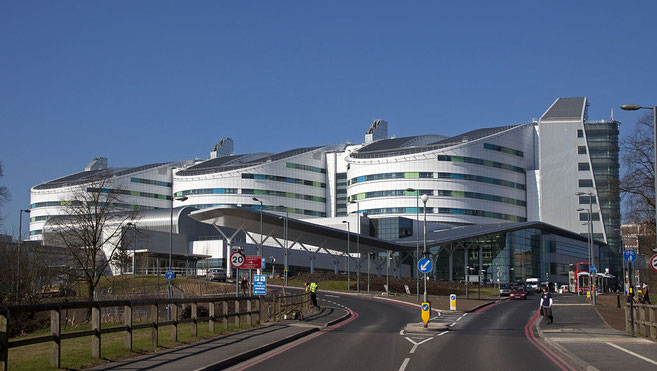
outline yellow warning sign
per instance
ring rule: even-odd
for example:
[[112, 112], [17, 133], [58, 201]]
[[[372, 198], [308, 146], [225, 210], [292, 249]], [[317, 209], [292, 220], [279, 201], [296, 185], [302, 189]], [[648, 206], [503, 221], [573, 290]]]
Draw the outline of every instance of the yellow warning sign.
[[423, 302], [421, 305], [421, 314], [422, 320], [426, 326], [428, 322], [429, 322], [431, 309], [431, 304], [428, 302]]

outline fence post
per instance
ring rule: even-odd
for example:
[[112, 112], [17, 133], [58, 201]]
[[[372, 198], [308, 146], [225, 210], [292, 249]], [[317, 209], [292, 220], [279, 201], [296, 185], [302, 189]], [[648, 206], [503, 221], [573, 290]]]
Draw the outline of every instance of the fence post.
[[222, 301], [222, 324], [224, 329], [227, 329], [228, 327], [228, 302], [229, 301], [226, 300]]
[[125, 337], [125, 347], [131, 352], [133, 348], [133, 332], [132, 328], [133, 324], [132, 307], [132, 302], [128, 305], [124, 306], [124, 325], [127, 327]]
[[101, 308], [97, 303], [93, 303], [92, 312], [92, 328], [94, 332], [94, 335], [92, 335], [92, 358], [101, 358], [101, 336], [100, 332], [101, 328]]
[[650, 337], [656, 340], [657, 336], [657, 323], [655, 323], [656, 318], [655, 317], [655, 311], [656, 307], [651, 307], [653, 308], [648, 309], [650, 314]]
[[53, 337], [52, 345], [51, 346], [50, 365], [55, 368], [61, 368], [61, 308], [59, 307], [55, 310], [51, 310], [51, 334]]
[[236, 299], [235, 302], [235, 324], [238, 328], [240, 325], [240, 303], [239, 299]]
[[262, 324], [262, 303], [261, 296], [258, 296], [258, 303], [257, 301], [258, 309], [257, 307], [258, 315], [258, 324]]
[[198, 334], [198, 303], [194, 301], [191, 305], [191, 309], [192, 329], [192, 336], [197, 338]]
[[630, 312], [630, 308], [628, 304], [627, 303], [624, 309], [625, 309], [625, 322], [626, 332], [630, 332], [631, 330]]
[[159, 322], [158, 303], [151, 305], [151, 321], [152, 325], [151, 330], [151, 342], [153, 346], [157, 348], [159, 345], [158, 339], [159, 337], [158, 331], [159, 333]]
[[178, 340], [177, 341], [178, 329], [178, 304], [176, 303], [172, 303], [171, 305], [170, 303], [171, 309], [171, 317], [173, 324], [172, 340], [175, 344]]
[[277, 306], [277, 296], [275, 293], [272, 297], [272, 322], [276, 322], [277, 320], [277, 312], [276, 314]]
[[642, 334], [646, 337], [648, 336], [648, 332], [646, 326], [646, 309], [647, 309], [645, 304], [644, 304], [640, 306], [640, 327]]
[[253, 316], [251, 315], [252, 305], [252, 301], [251, 299], [247, 299], [247, 309], [246, 307], [247, 313], [247, 323], [252, 326], [253, 324]]
[[209, 331], [211, 334], [215, 332], [215, 319], [215, 301], [211, 301], [209, 304]]
[[5, 308], [1, 308], [0, 311], [0, 370], [7, 371], [8, 367], [8, 310]]

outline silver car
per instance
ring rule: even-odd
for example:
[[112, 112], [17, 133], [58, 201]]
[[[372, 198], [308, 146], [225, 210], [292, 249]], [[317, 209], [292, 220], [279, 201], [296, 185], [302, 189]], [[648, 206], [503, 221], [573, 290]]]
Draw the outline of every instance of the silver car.
[[206, 278], [206, 280], [211, 281], [226, 281], [226, 273], [224, 268], [213, 268], [208, 271]]

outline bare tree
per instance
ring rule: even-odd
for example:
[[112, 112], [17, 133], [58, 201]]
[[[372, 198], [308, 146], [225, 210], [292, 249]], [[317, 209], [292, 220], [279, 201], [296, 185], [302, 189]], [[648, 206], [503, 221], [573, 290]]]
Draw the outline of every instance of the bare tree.
[[[8, 201], [11, 199], [9, 191], [7, 187], [5, 186], [0, 185], [0, 210], [2, 210], [2, 208], [6, 203]], [[1, 160], [0, 163], [0, 177], [4, 176], [3, 167]], [[0, 212], [0, 226], [1, 226], [4, 219], [3, 215]]]
[[653, 129], [652, 115], [645, 115], [640, 118], [636, 125], [636, 129], [621, 141], [622, 160], [624, 171], [620, 184], [620, 191], [624, 198], [625, 204], [625, 217], [629, 222], [636, 223], [650, 222], [654, 224], [655, 216], [655, 188]]
[[44, 232], [44, 240], [49, 244], [64, 246], [76, 264], [80, 279], [85, 282], [87, 289], [87, 296], [89, 300], [94, 300], [94, 294], [102, 276], [109, 272], [109, 266], [122, 242], [123, 232], [127, 223], [135, 221], [137, 216], [136, 212], [127, 210], [125, 205], [121, 202], [121, 196], [125, 193], [122, 189], [114, 188], [109, 174], [93, 179], [79, 186], [70, 200], [66, 200], [66, 205], [63, 211], [64, 216], [52, 218], [52, 222]]

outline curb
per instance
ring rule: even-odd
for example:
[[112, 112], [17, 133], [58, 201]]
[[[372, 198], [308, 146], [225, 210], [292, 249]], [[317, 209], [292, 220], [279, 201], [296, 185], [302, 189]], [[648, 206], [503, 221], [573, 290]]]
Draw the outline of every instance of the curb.
[[[234, 356], [197, 369], [194, 371], [208, 371], [221, 370], [243, 362], [254, 357], [265, 353], [281, 346], [292, 342], [321, 330], [316, 327], [315, 328], [311, 328], [298, 333], [259, 347], [239, 354]], [[347, 312], [347, 314], [324, 325], [323, 328], [330, 327], [351, 317], [351, 312]]]
[[566, 348], [544, 335], [539, 324], [540, 321], [536, 321], [534, 325], [538, 336], [541, 340], [551, 348], [556, 351], [560, 353], [570, 360], [572, 364], [582, 370], [593, 371], [597, 371], [598, 369], [590, 365], [580, 358], [566, 349]]

